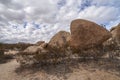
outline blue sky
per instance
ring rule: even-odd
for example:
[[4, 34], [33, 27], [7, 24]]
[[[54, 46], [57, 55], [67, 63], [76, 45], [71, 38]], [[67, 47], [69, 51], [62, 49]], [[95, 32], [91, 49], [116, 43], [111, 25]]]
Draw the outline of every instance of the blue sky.
[[52, 36], [56, 33], [61, 30], [69, 31], [71, 21], [77, 18], [90, 20], [97, 23], [98, 24], [102, 24], [106, 25], [106, 28], [109, 29], [114, 26], [116, 26], [119, 22], [120, 24], [120, 1], [118, 0], [0, 0], [0, 42], [12, 43], [21, 42], [29, 42], [34, 43], [41, 40], [48, 42]]

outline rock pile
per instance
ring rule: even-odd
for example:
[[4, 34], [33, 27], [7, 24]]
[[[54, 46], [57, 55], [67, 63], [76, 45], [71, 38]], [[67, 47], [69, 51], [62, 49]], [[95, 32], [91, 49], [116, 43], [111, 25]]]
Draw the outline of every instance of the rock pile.
[[[21, 52], [17, 55], [17, 61], [21, 63], [22, 64], [36, 63], [49, 62], [54, 62], [59, 61], [64, 58], [68, 57], [70, 57], [66, 54], [71, 53], [72, 55], [77, 54], [80, 56], [78, 57], [96, 57], [101, 56], [106, 53], [105, 52], [107, 49], [107, 52], [111, 44], [110, 45], [106, 45], [106, 43], [109, 43], [111, 38], [113, 39], [118, 43], [120, 42], [120, 36], [119, 31], [120, 33], [120, 28], [118, 27], [111, 30], [111, 32], [110, 32], [101, 26], [93, 22], [86, 20], [80, 19], [76, 19], [78, 20], [73, 20], [71, 23], [70, 29], [71, 33], [65, 31], [61, 31], [55, 34], [48, 43], [43, 42], [45, 41], [40, 41], [38, 42], [33, 46], [28, 47], [28, 48]], [[112, 33], [112, 37], [111, 37], [111, 33]]]
[[109, 54], [109, 57], [112, 58], [120, 58], [120, 24], [119, 24], [116, 26], [111, 28], [110, 33], [111, 31], [112, 37], [103, 43], [104, 47], [104, 49], [105, 49], [107, 54]]
[[113, 40], [115, 40], [115, 41], [119, 46], [120, 44], [120, 24], [116, 26], [112, 28], [111, 28], [110, 32], [111, 32]]

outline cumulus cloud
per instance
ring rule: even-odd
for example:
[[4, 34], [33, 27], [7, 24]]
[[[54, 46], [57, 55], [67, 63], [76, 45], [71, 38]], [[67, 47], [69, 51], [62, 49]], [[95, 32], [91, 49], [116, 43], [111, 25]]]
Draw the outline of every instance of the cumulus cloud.
[[101, 24], [104, 23], [102, 24], [109, 23], [111, 21], [112, 21], [116, 20], [119, 15], [119, 9], [115, 7], [102, 6], [98, 7], [94, 6], [91, 6], [87, 8], [79, 13], [79, 17], [84, 19], [88, 19], [96, 22]]
[[17, 42], [29, 42], [33, 43], [37, 41], [44, 40], [48, 42], [52, 36], [56, 33], [61, 30], [69, 31], [70, 23], [73, 19], [81, 18], [83, 19], [87, 19], [95, 22], [99, 24], [104, 24], [106, 25], [108, 29], [112, 26], [116, 25], [120, 20], [120, 1], [118, 0], [0, 0], [0, 42], [16, 43]]

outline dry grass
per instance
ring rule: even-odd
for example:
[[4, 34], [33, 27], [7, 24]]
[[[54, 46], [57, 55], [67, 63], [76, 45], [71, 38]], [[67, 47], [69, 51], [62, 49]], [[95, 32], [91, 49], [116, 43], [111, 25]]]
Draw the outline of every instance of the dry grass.
[[[33, 79], [38, 78], [38, 80], [41, 79], [42, 76], [43, 80], [52, 80], [52, 79], [57, 80], [61, 80], [59, 79], [65, 80], [69, 80], [70, 78], [70, 77], [74, 79], [75, 79], [74, 76], [78, 77], [79, 76], [80, 76], [80, 78], [78, 79], [86, 78], [81, 76], [81, 75], [88, 77], [90, 79], [83, 79], [86, 80], [96, 80], [93, 78], [98, 78], [96, 76], [98, 76], [99, 76], [99, 79], [97, 80], [101, 80], [102, 79], [102, 75], [104, 75], [104, 78], [103, 80], [114, 79], [119, 80], [120, 78], [120, 66], [119, 62], [120, 60], [114, 59], [113, 60], [107, 59], [100, 59], [96, 61], [91, 59], [85, 59], [87, 60], [81, 59], [73, 59], [69, 60], [71, 59], [63, 61], [62, 61], [58, 64], [46, 63], [48, 64], [38, 65], [40, 64], [36, 65], [35, 65], [28, 67], [20, 67], [16, 69], [16, 72], [19, 76], [20, 74], [25, 75], [31, 77], [31, 75]], [[79, 72], [79, 75], [78, 76], [76, 75], [75, 74], [76, 70], [78, 74]], [[93, 74], [93, 75], [93, 76], [89, 76], [89, 74]], [[49, 79], [52, 75], [54, 77], [50, 79]], [[106, 76], [107, 76], [110, 75], [109, 77], [105, 77]], [[32, 76], [33, 75], [34, 73], [34, 76]], [[100, 75], [97, 74], [102, 74]], [[38, 75], [39, 73], [39, 77]], [[95, 77], [94, 74], [95, 75], [96, 75]], [[116, 75], [116, 79], [115, 77]], [[55, 79], [54, 78], [55, 77]]]

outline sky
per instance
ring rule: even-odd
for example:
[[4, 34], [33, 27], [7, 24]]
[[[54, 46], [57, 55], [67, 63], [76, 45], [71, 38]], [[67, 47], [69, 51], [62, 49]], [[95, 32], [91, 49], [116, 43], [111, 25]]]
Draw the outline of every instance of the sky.
[[120, 0], [0, 0], [0, 42], [9, 43], [25, 42], [30, 43], [34, 43], [38, 41], [44, 41], [48, 42], [51, 38], [53, 35], [62, 30], [66, 31], [70, 31], [70, 24], [72, 20], [77, 19], [84, 19], [89, 20], [95, 22], [100, 25], [106, 25], [106, 28], [109, 29], [114, 26], [116, 26], [119, 22], [120, 24]]

